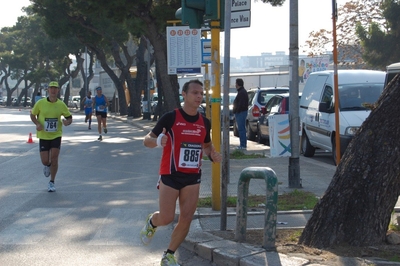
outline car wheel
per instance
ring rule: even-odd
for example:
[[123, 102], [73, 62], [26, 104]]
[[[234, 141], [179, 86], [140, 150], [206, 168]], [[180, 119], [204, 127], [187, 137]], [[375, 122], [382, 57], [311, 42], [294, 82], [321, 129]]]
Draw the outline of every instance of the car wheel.
[[261, 135], [261, 131], [259, 127], [257, 127], [257, 135], [256, 139], [259, 144], [266, 144], [266, 138], [263, 138], [262, 133]]
[[256, 134], [252, 131], [250, 126], [247, 122], [246, 127], [247, 139], [251, 141], [255, 141]]
[[235, 137], [239, 137], [239, 134], [236, 122], [236, 120], [233, 125], [233, 134]]
[[314, 156], [315, 152], [315, 147], [314, 147], [310, 144], [309, 139], [306, 134], [305, 131], [303, 131], [302, 136], [301, 148], [302, 154], [306, 157], [310, 157]]

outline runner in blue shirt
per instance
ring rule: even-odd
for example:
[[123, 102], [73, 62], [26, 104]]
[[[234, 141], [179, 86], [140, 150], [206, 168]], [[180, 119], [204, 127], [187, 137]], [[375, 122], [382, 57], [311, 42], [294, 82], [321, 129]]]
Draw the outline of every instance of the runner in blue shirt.
[[89, 120], [88, 128], [90, 130], [91, 128], [92, 116], [93, 102], [93, 101], [90, 90], [89, 92], [88, 90], [87, 95], [82, 101], [83, 106], [84, 104], [85, 116], [85, 122], [86, 124]]
[[97, 118], [98, 126], [98, 130], [99, 136], [98, 140], [102, 140], [101, 130], [102, 128], [101, 126], [103, 125], [103, 130], [106, 135], [107, 131], [107, 123], [106, 125], [107, 111], [108, 101], [105, 95], [102, 94], [102, 89], [100, 86], [96, 88], [96, 92], [97, 94], [94, 98], [93, 105], [95, 109], [95, 114]]

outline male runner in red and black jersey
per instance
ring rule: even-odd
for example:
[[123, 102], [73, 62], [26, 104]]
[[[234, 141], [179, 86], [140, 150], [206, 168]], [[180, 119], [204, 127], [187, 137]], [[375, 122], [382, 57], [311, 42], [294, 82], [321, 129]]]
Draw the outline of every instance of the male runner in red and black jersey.
[[142, 241], [145, 245], [149, 244], [158, 226], [162, 226], [167, 225], [173, 221], [175, 214], [176, 201], [179, 197], [179, 203], [180, 213], [178, 222], [172, 234], [169, 245], [162, 258], [161, 265], [178, 265], [174, 256], [174, 253], [183, 241], [188, 233], [193, 216], [197, 206], [201, 179], [201, 160], [204, 152], [213, 162], [221, 162], [221, 154], [216, 151], [212, 144], [210, 135], [211, 123], [207, 118], [199, 114], [197, 111], [203, 99], [204, 92], [202, 83], [198, 80], [192, 80], [184, 84], [182, 91], [182, 95], [184, 98], [184, 106], [168, 113], [161, 117], [151, 132], [144, 137], [144, 146], [152, 148], [162, 146], [163, 150], [160, 167], [159, 192], [159, 202], [160, 210], [151, 214], [147, 218], [146, 223], [141, 232], [141, 237]]

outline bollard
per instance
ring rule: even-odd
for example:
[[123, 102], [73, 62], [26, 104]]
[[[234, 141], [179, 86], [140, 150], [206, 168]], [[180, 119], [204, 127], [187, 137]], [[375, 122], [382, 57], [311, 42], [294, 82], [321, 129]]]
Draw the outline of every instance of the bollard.
[[239, 242], [243, 242], [246, 240], [247, 220], [247, 203], [250, 179], [264, 179], [266, 183], [266, 188], [265, 217], [264, 226], [263, 247], [266, 249], [275, 249], [276, 228], [277, 218], [277, 211], [278, 189], [277, 177], [274, 171], [268, 167], [248, 167], [243, 169], [240, 176], [238, 184], [237, 200], [237, 204], [236, 227], [235, 240]]

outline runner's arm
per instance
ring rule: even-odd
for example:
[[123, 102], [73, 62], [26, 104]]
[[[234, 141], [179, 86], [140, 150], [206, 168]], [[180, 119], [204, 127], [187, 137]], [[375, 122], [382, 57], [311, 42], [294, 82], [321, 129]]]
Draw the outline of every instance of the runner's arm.
[[72, 122], [72, 115], [69, 116], [64, 118], [66, 119], [63, 120], [63, 124], [66, 126], [69, 126]]
[[41, 131], [43, 128], [39, 121], [37, 120], [37, 116], [32, 114], [31, 112], [30, 117], [32, 122], [36, 125], [36, 129], [37, 131]]
[[221, 162], [222, 158], [221, 154], [215, 150], [215, 148], [212, 144], [212, 142], [209, 142], [204, 144], [203, 149], [204, 154], [206, 154], [210, 160], [211, 161], [216, 163]]

